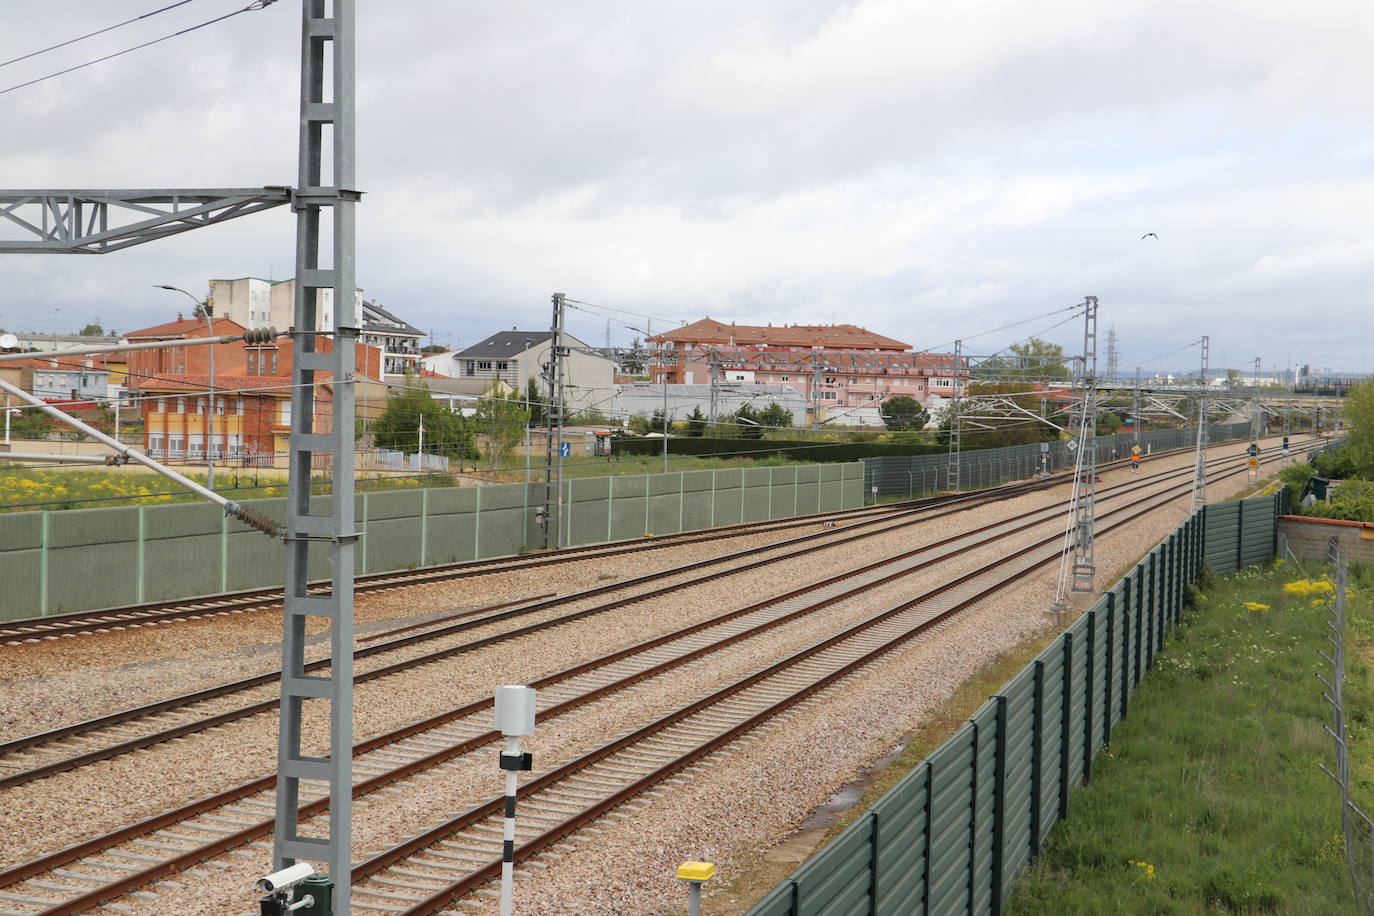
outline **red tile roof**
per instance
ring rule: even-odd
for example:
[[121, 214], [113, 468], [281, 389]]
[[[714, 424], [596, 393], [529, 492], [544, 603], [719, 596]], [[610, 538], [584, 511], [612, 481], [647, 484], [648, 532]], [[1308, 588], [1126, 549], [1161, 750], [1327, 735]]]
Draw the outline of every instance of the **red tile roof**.
[[[147, 328], [126, 333], [124, 337], [131, 340], [150, 338], [193, 338], [207, 336], [207, 328], [204, 320], [200, 318], [178, 319], [178, 320]], [[241, 334], [247, 329], [227, 317], [216, 317], [211, 320], [217, 335], [232, 335]]]
[[871, 350], [904, 351], [910, 349], [910, 345], [851, 324], [827, 325], [808, 325], [756, 326], [720, 323], [707, 317], [681, 328], [648, 338], [650, 342], [679, 341], [737, 346], [814, 347], [843, 350]]

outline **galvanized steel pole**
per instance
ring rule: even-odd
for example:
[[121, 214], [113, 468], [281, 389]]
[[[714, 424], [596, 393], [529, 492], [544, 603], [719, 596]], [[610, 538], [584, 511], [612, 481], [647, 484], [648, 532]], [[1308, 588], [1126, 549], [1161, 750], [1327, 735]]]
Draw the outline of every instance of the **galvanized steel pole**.
[[[274, 866], [278, 870], [301, 860], [325, 863], [333, 886], [333, 914], [345, 916], [350, 912], [354, 557], [357, 536], [354, 502], [355, 343], [359, 332], [356, 306], [355, 209], [361, 194], [355, 190], [355, 0], [303, 0], [298, 182], [292, 200], [297, 219], [294, 319], [295, 341], [291, 419], [287, 541]], [[301, 836], [298, 819], [302, 782], [327, 785], [330, 801], [325, 835]], [[331, 664], [328, 677], [304, 675], [306, 620], [310, 616], [329, 619]], [[311, 697], [329, 700], [328, 756], [310, 756], [303, 751], [303, 704]], [[310, 595], [306, 586], [311, 547], [323, 548], [329, 558], [330, 586], [326, 593]], [[322, 512], [313, 512], [310, 478], [317, 454], [332, 470], [332, 492]], [[320, 263], [322, 220], [328, 214], [333, 251], [327, 268]], [[334, 311], [332, 327], [321, 321], [320, 290], [332, 290]], [[332, 412], [318, 395], [316, 373], [327, 373], [332, 396]], [[325, 127], [330, 128], [332, 176], [323, 174]], [[331, 350], [317, 345], [323, 337], [333, 337]]]

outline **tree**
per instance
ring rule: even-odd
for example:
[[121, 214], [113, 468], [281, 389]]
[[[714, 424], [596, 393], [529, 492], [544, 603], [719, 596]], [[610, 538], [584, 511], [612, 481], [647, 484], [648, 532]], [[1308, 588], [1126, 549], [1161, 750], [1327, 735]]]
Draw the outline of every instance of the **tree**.
[[547, 406], [541, 392], [540, 387], [535, 378], [531, 377], [527, 382], [525, 399], [529, 415], [528, 421], [531, 426], [539, 426], [547, 423]]
[[764, 434], [764, 425], [761, 413], [746, 403], [736, 410], [732, 416], [733, 421], [738, 424], [740, 437], [747, 439], [762, 439]]
[[1241, 378], [1239, 371], [1234, 369], [1227, 369], [1226, 374], [1225, 387], [1229, 390], [1233, 390], [1239, 387]]
[[1352, 388], [1344, 401], [1343, 414], [1348, 430], [1348, 443], [1347, 449], [1351, 463], [1362, 478], [1374, 480], [1374, 381], [1367, 381]]
[[655, 409], [650, 418], [647, 425], [648, 430], [656, 433], [669, 434], [670, 430], [670, 423], [665, 413], [662, 409]]
[[80, 336], [104, 336], [105, 332], [103, 328], [99, 323], [93, 322], [86, 325], [80, 330]]
[[776, 428], [783, 428], [792, 426], [794, 421], [793, 413], [776, 402], [771, 402], [759, 415], [759, 421], [765, 426]]
[[1066, 363], [1063, 347], [1033, 336], [1025, 343], [1012, 345], [1007, 355], [993, 357], [981, 362], [974, 374], [1029, 379], [1070, 379], [1072, 374]]
[[488, 463], [496, 467], [506, 466], [516, 444], [522, 440], [530, 412], [516, 392], [506, 392], [503, 385], [495, 378], [482, 393], [476, 415], [478, 427], [486, 435]]
[[703, 413], [699, 405], [694, 407], [692, 412], [688, 415], [684, 427], [684, 434], [689, 437], [701, 437], [705, 432], [708, 422], [708, 417]]
[[469, 422], [433, 400], [425, 381], [406, 374], [405, 387], [390, 392], [386, 408], [370, 426], [374, 442], [378, 447], [412, 453], [418, 451], [420, 426], [423, 419], [425, 452], [461, 460], [475, 460], [481, 456], [475, 446], [474, 433]]
[[880, 404], [880, 416], [889, 431], [922, 430], [929, 420], [929, 414], [925, 407], [913, 398], [905, 395], [898, 395], [887, 398]]

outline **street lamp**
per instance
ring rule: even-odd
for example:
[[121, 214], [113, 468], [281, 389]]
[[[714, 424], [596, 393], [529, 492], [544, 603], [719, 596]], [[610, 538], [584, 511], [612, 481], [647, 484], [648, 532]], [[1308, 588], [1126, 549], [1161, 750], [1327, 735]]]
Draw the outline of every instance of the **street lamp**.
[[[205, 437], [207, 472], [207, 488], [214, 490], [214, 469], [213, 446], [215, 407], [215, 383], [214, 344], [207, 347], [209, 354], [209, 371], [208, 408]], [[157, 284], [155, 288], [179, 292], [190, 297], [195, 304], [195, 314], [199, 314], [206, 322], [208, 336], [214, 337], [212, 320], [205, 303], [189, 292], [173, 286]]]

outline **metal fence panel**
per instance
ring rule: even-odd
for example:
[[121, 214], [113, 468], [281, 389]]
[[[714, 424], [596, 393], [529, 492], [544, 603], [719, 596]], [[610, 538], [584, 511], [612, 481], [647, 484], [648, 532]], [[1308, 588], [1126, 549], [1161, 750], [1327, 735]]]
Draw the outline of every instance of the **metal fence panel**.
[[814, 857], [797, 870], [793, 878], [797, 891], [797, 915], [804, 916], [847, 912], [861, 904], [867, 912], [870, 884], [870, 870], [873, 841], [874, 817], [866, 815], [844, 830], [826, 849], [827, 855]]
[[[1255, 556], [1272, 532], [1279, 501], [1265, 496], [1240, 507], [1206, 507], [1157, 546], [957, 732], [883, 797], [855, 826], [847, 845], [828, 846], [749, 912], [748, 916], [778, 916], [803, 912], [840, 913], [999, 912], [1020, 871], [1041, 848], [1054, 824], [1066, 814], [1070, 788], [1091, 776], [1091, 761], [1110, 738], [1111, 726], [1124, 716], [1133, 690], [1147, 672], [1168, 631], [1178, 619], [1187, 583], [1197, 574], [1203, 557], [1215, 551], [1225, 561], [1227, 552], [1211, 541], [1214, 530], [1229, 534], [1229, 558]], [[862, 840], [869, 823], [877, 830], [876, 854], [867, 859], [876, 874], [863, 870]], [[799, 880], [809, 868], [818, 875], [808, 886], [825, 887], [812, 904]], [[870, 886], [879, 889], [872, 910], [867, 909]]]
[[[863, 494], [868, 498], [876, 485], [879, 499], [909, 498], [948, 489], [947, 468], [950, 459], [947, 453], [925, 455], [868, 457], [862, 459], [864, 469]], [[1029, 478], [1040, 468], [1041, 442], [994, 448], [965, 450], [961, 455], [961, 483], [963, 488], [994, 485], [999, 482]], [[1147, 453], [1190, 446], [1196, 442], [1196, 429], [1147, 430], [1140, 435], [1140, 443]], [[1098, 461], [1123, 459], [1129, 456], [1134, 434], [1125, 433], [1096, 437]], [[1209, 424], [1209, 439], [1214, 442], [1248, 438], [1250, 431], [1249, 423]], [[1059, 471], [1073, 466], [1074, 455], [1066, 446], [1066, 440], [1049, 441], [1049, 471]]]
[[[6, 514], [0, 529], [0, 619], [14, 619], [281, 585], [284, 565], [281, 545], [204, 504], [184, 504]], [[745, 518], [766, 519], [862, 506], [863, 465], [852, 462], [843, 464], [749, 469], [748, 481], [741, 469], [571, 480], [564, 481], [563, 543], [570, 546], [735, 524]], [[355, 510], [360, 532], [355, 571], [362, 574], [515, 554], [544, 543], [536, 512], [544, 500], [543, 482], [486, 486], [369, 492], [357, 495]], [[329, 574], [327, 545], [320, 543], [310, 547], [307, 577], [317, 580]], [[285, 499], [251, 500], [252, 508], [281, 522], [285, 515]], [[329, 496], [311, 497], [312, 511], [325, 511]]]

